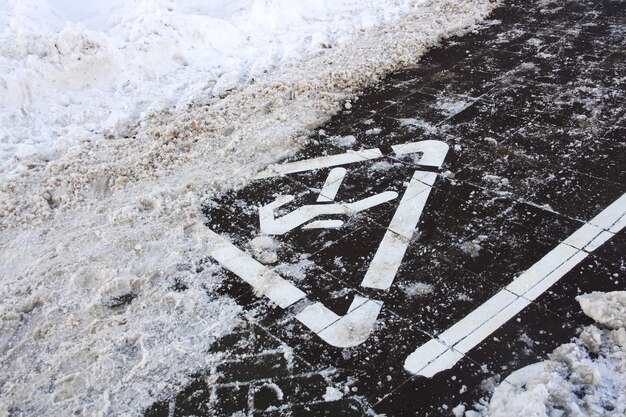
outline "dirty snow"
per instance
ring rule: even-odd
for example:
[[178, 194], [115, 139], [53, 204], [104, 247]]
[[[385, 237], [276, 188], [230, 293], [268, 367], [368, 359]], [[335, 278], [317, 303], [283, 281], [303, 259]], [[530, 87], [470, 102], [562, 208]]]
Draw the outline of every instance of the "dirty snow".
[[415, 62], [427, 48], [483, 19], [496, 4], [489, 0], [374, 1], [214, 1], [80, 2], [67, 0], [0, 0], [1, 177], [0, 189], [0, 415], [66, 415], [85, 416], [136, 415], [155, 400], [169, 395], [185, 384], [185, 376], [209, 366], [213, 358], [205, 353], [212, 342], [237, 326], [240, 309], [232, 299], [215, 296], [222, 270], [205, 258], [210, 244], [200, 207], [225, 190], [244, 185], [258, 170], [297, 151], [308, 134], [360, 92], [389, 72]]
[[84, 140], [99, 140], [115, 132], [120, 123], [135, 123], [152, 111], [164, 108], [183, 110], [188, 106], [209, 103], [241, 85], [254, 83], [267, 72], [278, 71], [294, 62], [313, 57], [349, 41], [352, 34], [393, 20], [424, 5], [425, 1], [394, 0], [361, 2], [353, 0], [330, 1], [252, 0], [177, 1], [167, 0], [132, 1], [120, 0], [82, 2], [75, 0], [3, 0], [1, 8], [0, 49], [0, 172], [12, 174], [24, 171], [28, 165], [55, 159]]
[[569, 416], [576, 417], [623, 416], [626, 412], [626, 331], [624, 327], [626, 320], [626, 291], [585, 294], [577, 298], [584, 312], [597, 321], [597, 325], [586, 326], [576, 339], [557, 348], [546, 361], [530, 365], [512, 373], [495, 390], [489, 405], [479, 412], [472, 410], [465, 413], [466, 417], [490, 416], [495, 417], [525, 416], [540, 417]]
[[622, 328], [626, 327], [626, 291], [617, 291], [607, 294], [600, 292], [595, 292], [588, 294], [581, 295], [576, 298], [585, 314], [595, 320], [596, 322], [612, 329]]

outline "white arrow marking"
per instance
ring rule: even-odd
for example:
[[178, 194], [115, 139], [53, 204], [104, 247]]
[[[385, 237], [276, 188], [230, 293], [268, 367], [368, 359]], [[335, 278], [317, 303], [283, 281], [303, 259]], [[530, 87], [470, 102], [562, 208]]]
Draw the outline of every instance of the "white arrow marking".
[[408, 356], [404, 365], [405, 369], [414, 374], [430, 377], [455, 365], [464, 355], [512, 318], [559, 280], [602, 244], [626, 227], [626, 193], [616, 201], [579, 229], [525, 272], [511, 282], [508, 286], [436, 338], [421, 346]]

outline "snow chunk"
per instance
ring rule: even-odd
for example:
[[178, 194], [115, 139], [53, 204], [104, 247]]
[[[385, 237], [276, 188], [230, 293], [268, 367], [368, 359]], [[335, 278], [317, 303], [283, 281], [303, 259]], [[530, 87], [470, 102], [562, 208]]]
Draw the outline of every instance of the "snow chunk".
[[261, 263], [268, 264], [272, 264], [278, 262], [278, 255], [274, 249], [278, 246], [275, 242], [271, 237], [267, 236], [258, 236], [250, 241], [250, 245], [253, 251], [255, 256]]
[[356, 137], [352, 135], [349, 135], [345, 136], [334, 136], [329, 139], [334, 143], [332, 144], [334, 144], [341, 147], [349, 147], [355, 144], [356, 142]]
[[616, 291], [608, 293], [595, 292], [576, 297], [584, 313], [588, 316], [592, 318], [597, 322], [610, 328], [615, 329], [626, 327], [626, 291]]
[[434, 288], [433, 285], [425, 283], [419, 282], [410, 283], [406, 284], [401, 287], [406, 294], [410, 297], [420, 297], [432, 293]]
[[337, 401], [341, 399], [343, 395], [340, 391], [333, 387], [328, 387], [326, 388], [326, 392], [323, 396], [323, 399], [327, 402]]
[[599, 293], [595, 292], [576, 297], [585, 313], [608, 327], [619, 327], [614, 330], [602, 329], [595, 326], [587, 326], [578, 338], [555, 349], [546, 361], [530, 365], [512, 373], [495, 390], [488, 407], [480, 412], [467, 411], [465, 415], [474, 417], [483, 416], [499, 417], [518, 416], [549, 417], [568, 415], [580, 417], [587, 416], [620, 416], [626, 413], [626, 332], [623, 326], [626, 319], [626, 309], [624, 309], [625, 292]]

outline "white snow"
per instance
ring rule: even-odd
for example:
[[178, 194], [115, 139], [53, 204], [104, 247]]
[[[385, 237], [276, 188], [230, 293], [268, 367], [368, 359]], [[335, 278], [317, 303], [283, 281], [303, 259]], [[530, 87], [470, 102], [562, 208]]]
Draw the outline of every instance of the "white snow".
[[276, 399], [279, 401], [282, 401], [284, 397], [284, 393], [280, 387], [277, 384], [273, 383], [264, 383], [263, 386], [268, 388], [269, 389], [273, 390], [276, 395]]
[[325, 394], [323, 395], [323, 399], [327, 402], [337, 401], [341, 399], [344, 395], [339, 390], [333, 387], [327, 387], [326, 390]]
[[336, 146], [343, 147], [349, 147], [355, 144], [356, 142], [356, 137], [352, 135], [348, 135], [346, 136], [339, 136], [331, 137], [330, 139]]
[[613, 329], [623, 328], [626, 327], [626, 291], [616, 291], [608, 294], [599, 292], [595, 292], [578, 296], [576, 299], [580, 304], [583, 311], [586, 315], [592, 318], [598, 323]]
[[598, 325], [587, 326], [576, 339], [557, 348], [546, 361], [530, 365], [512, 373], [496, 388], [488, 406], [479, 412], [471, 410], [465, 413], [466, 417], [488, 416], [495, 417], [521, 416], [540, 417], [570, 416], [574, 417], [609, 416], [623, 416], [626, 411], [626, 331], [623, 326], [626, 319], [626, 292], [620, 291], [609, 293], [594, 292], [577, 297], [584, 312], [597, 321]]
[[433, 285], [425, 283], [419, 282], [411, 282], [409, 283], [401, 284], [401, 288], [405, 293], [408, 297], [415, 298], [424, 296], [432, 293], [434, 289]]
[[379, 1], [331, 0], [134, 1], [0, 0], [0, 363], [0, 414], [97, 416], [136, 415], [158, 398], [166, 397], [185, 384], [185, 377], [210, 365], [214, 358], [206, 354], [211, 343], [237, 326], [240, 309], [230, 298], [214, 296], [214, 289], [222, 280], [221, 267], [206, 261], [211, 239], [200, 209], [222, 191], [244, 185], [260, 170], [297, 151], [311, 130], [327, 120], [357, 94], [389, 72], [417, 61], [427, 48], [483, 19], [496, 4], [488, 0], [383, 0]]
[[134, 123], [150, 111], [165, 108], [183, 109], [191, 103], [206, 103], [285, 65], [308, 58], [348, 41], [351, 34], [397, 18], [400, 14], [412, 11], [420, 2], [405, 0], [363, 1], [349, 0], [212, 0], [154, 0], [134, 1], [120, 0], [83, 2], [76, 0], [3, 0], [0, 9], [0, 123], [0, 169], [9, 173], [20, 172], [36, 154], [36, 160], [50, 160], [83, 140], [96, 140], [113, 131], [118, 124], [126, 122]]

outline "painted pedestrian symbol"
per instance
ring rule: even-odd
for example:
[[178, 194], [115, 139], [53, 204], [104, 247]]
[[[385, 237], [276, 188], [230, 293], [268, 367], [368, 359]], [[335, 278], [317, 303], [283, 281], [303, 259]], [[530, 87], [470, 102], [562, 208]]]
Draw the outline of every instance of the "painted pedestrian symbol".
[[[361, 282], [362, 287], [387, 291], [392, 285], [423, 211], [437, 176], [436, 172], [442, 165], [449, 148], [446, 144], [438, 141], [422, 141], [393, 146], [393, 156], [419, 155], [418, 165], [425, 168], [415, 170], [401, 193], [385, 190], [375, 195], [351, 201], [337, 201], [337, 195], [354, 164], [384, 158], [380, 149], [369, 149], [287, 163], [270, 167], [258, 175], [257, 179], [276, 177], [310, 171], [330, 169], [315, 204], [304, 205], [278, 216], [278, 209], [295, 200], [293, 196], [281, 196], [260, 208], [258, 213], [261, 232], [270, 235], [282, 235], [294, 230], [332, 229], [342, 227], [345, 220], [359, 212], [368, 210], [386, 202], [399, 199], [397, 208], [374, 255]], [[505, 323], [514, 317], [594, 251], [626, 227], [626, 194], [623, 195], [539, 260], [527, 270], [512, 279], [508, 285], [449, 328], [415, 349], [405, 360], [404, 368], [412, 374], [430, 377], [455, 365], [470, 350], [474, 348]], [[358, 346], [369, 338], [383, 305], [381, 301], [361, 296], [355, 296], [345, 315], [340, 317], [321, 302], [312, 300], [300, 288], [256, 260], [213, 231], [209, 231], [211, 239], [210, 256], [253, 287], [256, 293], [265, 296], [283, 309], [290, 308], [295, 312], [295, 318], [331, 346], [342, 348]]]
[[[271, 203], [259, 208], [259, 219], [261, 232], [270, 235], [282, 235], [320, 216], [329, 215], [340, 215], [349, 216], [392, 200], [399, 196], [396, 192], [388, 191], [350, 203], [323, 204], [334, 202], [336, 194], [347, 172], [345, 168], [334, 168], [330, 172], [317, 200], [319, 204], [303, 206], [279, 218], [275, 218], [274, 214], [275, 210], [294, 200], [294, 196], [281, 196]], [[343, 220], [318, 220], [305, 225], [303, 229], [328, 228], [337, 228], [343, 226]]]
[[[383, 158], [382, 152], [376, 148], [292, 162], [270, 167], [256, 176], [260, 179], [322, 169], [331, 169], [314, 205], [305, 205], [281, 216], [276, 215], [277, 210], [294, 200], [294, 196], [280, 196], [258, 210], [260, 232], [269, 235], [282, 235], [298, 228], [309, 229], [338, 228], [342, 226], [346, 218], [393, 200], [400, 199], [397, 209], [361, 283], [363, 287], [388, 290], [392, 284], [418, 223], [437, 175], [434, 171], [440, 168], [448, 151], [448, 145], [439, 141], [428, 140], [392, 146], [394, 156], [398, 157], [411, 154], [419, 155], [418, 165], [426, 170], [416, 170], [411, 177], [406, 179], [407, 184], [401, 197], [396, 191], [383, 191], [375, 195], [353, 201], [336, 201], [336, 196], [351, 167], [358, 163]], [[212, 232], [215, 243], [210, 253], [212, 257], [252, 286], [257, 293], [264, 295], [284, 309], [302, 301], [303, 306], [296, 315], [297, 319], [330, 345], [341, 348], [356, 346], [368, 339], [383, 305], [381, 301], [355, 295], [346, 315], [340, 317], [322, 303], [307, 300], [307, 294], [290, 282], [266, 267], [216, 233]], [[319, 218], [333, 216], [330, 220]]]

